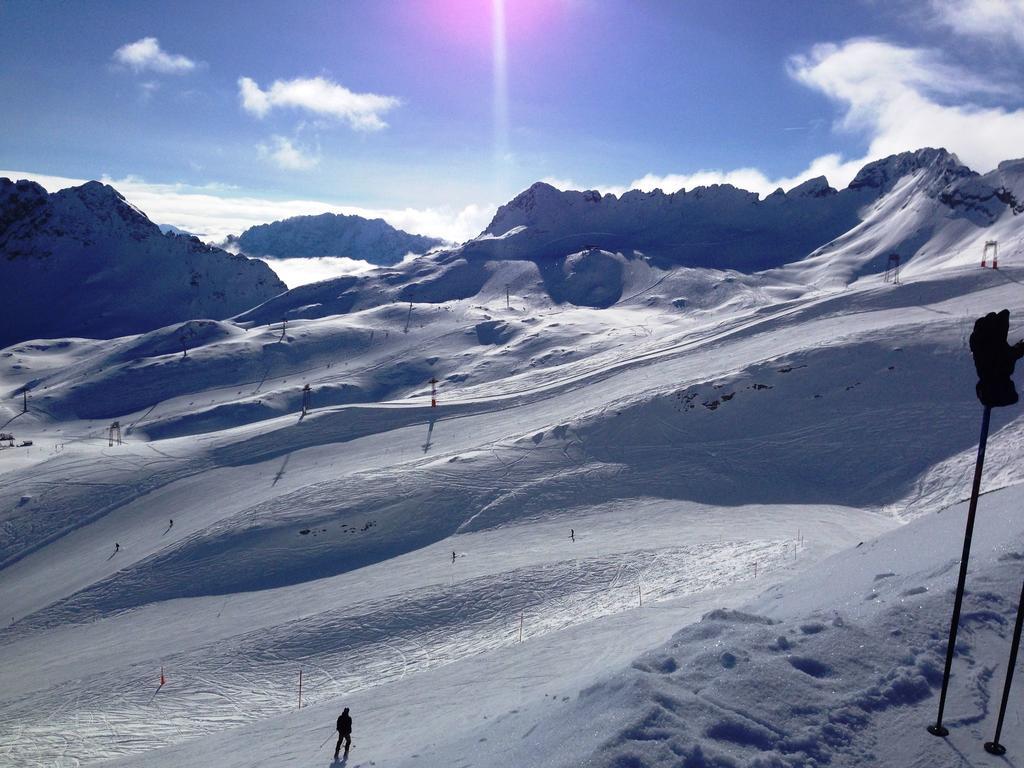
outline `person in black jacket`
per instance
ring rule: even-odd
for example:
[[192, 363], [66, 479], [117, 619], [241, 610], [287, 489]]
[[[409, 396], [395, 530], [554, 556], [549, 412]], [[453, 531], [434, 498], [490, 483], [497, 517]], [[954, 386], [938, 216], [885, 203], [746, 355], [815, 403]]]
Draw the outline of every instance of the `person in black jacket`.
[[343, 740], [345, 743], [345, 754], [347, 754], [351, 746], [351, 741], [352, 719], [349, 713], [349, 709], [346, 707], [338, 718], [336, 727], [339, 734], [334, 756], [337, 761]]

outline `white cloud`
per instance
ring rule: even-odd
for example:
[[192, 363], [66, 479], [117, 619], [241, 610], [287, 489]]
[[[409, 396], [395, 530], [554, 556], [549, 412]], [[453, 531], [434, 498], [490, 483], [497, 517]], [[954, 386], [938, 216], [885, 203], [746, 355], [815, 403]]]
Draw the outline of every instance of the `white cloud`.
[[320, 160], [319, 156], [309, 153], [300, 148], [293, 145], [291, 141], [285, 137], [274, 135], [271, 139], [271, 145], [260, 144], [257, 148], [259, 156], [268, 159], [280, 168], [287, 170], [308, 170], [317, 166]]
[[930, 5], [936, 21], [963, 36], [979, 38], [987, 42], [997, 40], [1008, 41], [1024, 48], [1024, 0], [931, 0]]
[[239, 94], [243, 108], [261, 119], [273, 109], [287, 107], [304, 110], [318, 115], [345, 120], [354, 130], [375, 131], [385, 128], [387, 124], [381, 116], [401, 104], [398, 98], [370, 93], [356, 93], [323, 77], [277, 80], [266, 90], [262, 90], [252, 78], [242, 77], [238, 80]]
[[838, 154], [831, 154], [817, 158], [802, 172], [791, 177], [771, 178], [757, 168], [743, 168], [730, 170], [706, 169], [684, 174], [663, 174], [649, 173], [632, 181], [626, 185], [606, 185], [580, 186], [571, 179], [548, 177], [541, 180], [560, 189], [595, 189], [604, 194], [608, 193], [620, 195], [629, 190], [637, 190], [648, 192], [658, 189], [670, 194], [685, 189], [718, 184], [729, 184], [741, 189], [766, 195], [779, 188], [787, 190], [809, 179], [824, 175], [835, 186], [837, 179], [846, 181], [837, 182], [842, 186], [849, 182], [864, 163], [859, 160], [844, 162]]
[[265, 257], [259, 259], [268, 264], [289, 288], [351, 274], [361, 274], [376, 268], [373, 264], [366, 261], [343, 257], [288, 258], [284, 259]]
[[[181, 184], [153, 184], [131, 176], [117, 181], [104, 176], [101, 180], [113, 186], [154, 222], [174, 225], [184, 230], [196, 233], [209, 242], [221, 241], [229, 234], [239, 234], [248, 227], [294, 216], [329, 212], [383, 219], [393, 226], [411, 233], [443, 238], [455, 242], [461, 242], [478, 234], [487, 226], [495, 211], [494, 205], [469, 205], [462, 208], [449, 207], [382, 209], [328, 203], [314, 200], [274, 200], [230, 194], [233, 188], [215, 184], [198, 187]], [[82, 184], [86, 180], [46, 175], [22, 171], [0, 170], [0, 177], [35, 180], [51, 192]]]
[[137, 41], [122, 46], [116, 50], [113, 56], [116, 61], [129, 67], [136, 72], [151, 71], [166, 74], [183, 74], [194, 70], [197, 66], [196, 62], [182, 55], [176, 54], [170, 54], [161, 49], [158, 39], [154, 37], [146, 37]]
[[771, 178], [757, 168], [745, 168], [730, 170], [703, 169], [692, 173], [659, 175], [651, 173], [634, 180], [628, 186], [600, 188], [602, 192], [611, 192], [618, 194], [630, 189], [637, 189], [647, 192], [657, 189], [667, 192], [671, 192], [716, 184], [727, 184], [765, 196], [778, 189], [788, 190], [809, 179], [824, 176], [834, 186], [844, 187], [868, 160], [843, 161], [838, 153], [818, 157], [805, 169], [794, 176]]
[[[882, 157], [927, 146], [945, 148], [957, 154], [960, 160], [981, 173], [991, 170], [1002, 160], [1018, 157], [1024, 152], [1024, 110], [977, 106], [978, 96], [992, 97], [1014, 92], [1012, 86], [987, 79], [946, 62], [939, 53], [926, 49], [901, 47], [881, 40], [859, 38], [840, 43], [815, 45], [808, 54], [792, 57], [787, 66], [793, 79], [824, 94], [843, 108], [837, 129], [865, 134], [869, 149], [862, 157], [847, 159], [836, 153], [819, 156], [798, 174], [773, 179], [758, 168], [708, 169], [678, 174], [648, 174], [625, 185], [592, 185], [585, 187], [618, 194], [630, 189], [674, 191], [695, 186], [726, 183], [764, 195], [780, 187], [787, 190], [808, 179], [823, 175], [837, 188], [845, 187], [863, 165]], [[560, 188], [584, 188], [569, 179], [548, 178], [548, 183]]]
[[987, 81], [962, 69], [948, 64], [936, 53], [927, 49], [905, 48], [875, 39], [853, 39], [843, 45], [816, 45], [807, 56], [794, 57], [790, 62], [790, 73], [800, 82], [823, 93], [844, 107], [845, 112], [839, 124], [841, 128], [862, 131], [870, 138], [866, 160], [925, 146], [944, 147], [956, 153], [964, 163], [981, 172], [992, 170], [1000, 161], [1021, 155], [1024, 132], [1024, 110], [977, 106], [976, 98], [981, 95], [991, 96], [1008, 90], [1004, 85]]

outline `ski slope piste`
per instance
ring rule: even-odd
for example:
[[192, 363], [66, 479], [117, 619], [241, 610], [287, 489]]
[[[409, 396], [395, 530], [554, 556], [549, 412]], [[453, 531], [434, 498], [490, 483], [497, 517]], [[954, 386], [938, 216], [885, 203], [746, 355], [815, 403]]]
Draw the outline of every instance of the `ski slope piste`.
[[[354, 744], [345, 766], [788, 766], [987, 766], [1024, 761], [1024, 687], [1010, 693], [1001, 760], [981, 749], [994, 730], [1024, 567], [1024, 423], [1019, 405], [993, 410], [970, 567], [945, 715], [946, 739], [926, 733], [935, 716], [981, 415], [968, 340], [977, 317], [1008, 307], [1011, 342], [1024, 335], [1022, 218], [1009, 207], [992, 221], [940, 212], [921, 168], [899, 177], [855, 226], [804, 257], [757, 272], [659, 262], [595, 244], [566, 254], [554, 278], [524, 254], [478, 255], [530, 233], [531, 224], [363, 276], [299, 287], [230, 319], [188, 319], [132, 336], [24, 340], [0, 350], [0, 423], [16, 444], [0, 451], [0, 766], [330, 766], [340, 710], [350, 707]], [[884, 282], [884, 257], [903, 242], [901, 282]], [[979, 268], [984, 241], [1000, 239], [1000, 269]]]

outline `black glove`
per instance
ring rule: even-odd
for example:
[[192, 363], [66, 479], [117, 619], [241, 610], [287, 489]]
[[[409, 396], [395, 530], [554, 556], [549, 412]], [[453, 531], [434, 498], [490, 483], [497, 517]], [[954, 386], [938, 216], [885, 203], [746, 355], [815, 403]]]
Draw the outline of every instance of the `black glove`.
[[977, 319], [969, 342], [979, 380], [975, 391], [982, 404], [988, 407], [998, 407], [1007, 406], [1017, 403], [1019, 398], [1013, 382], [1010, 377], [1013, 373], [1016, 361], [1024, 355], [1024, 340], [1011, 347], [1007, 341], [1009, 325], [1009, 311], [1005, 309], [998, 313], [989, 313], [984, 317]]

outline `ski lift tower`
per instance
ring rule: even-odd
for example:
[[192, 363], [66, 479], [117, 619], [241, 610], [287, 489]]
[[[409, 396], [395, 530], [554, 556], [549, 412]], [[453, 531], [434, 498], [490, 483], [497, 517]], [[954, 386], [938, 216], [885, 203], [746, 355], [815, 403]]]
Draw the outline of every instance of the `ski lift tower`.
[[430, 381], [431, 387], [431, 407], [436, 409], [437, 405], [437, 391], [436, 386], [438, 382], [434, 376]]
[[899, 285], [900, 259], [899, 254], [893, 252], [889, 257], [884, 277], [884, 282]]
[[986, 268], [986, 264], [990, 248], [992, 255], [992, 269], [998, 269], [998, 242], [995, 240], [988, 240], [984, 246], [981, 264], [981, 268]]
[[115, 444], [122, 445], [122, 439], [119, 421], [114, 421], [110, 426], [108, 432], [108, 447], [114, 446]]

